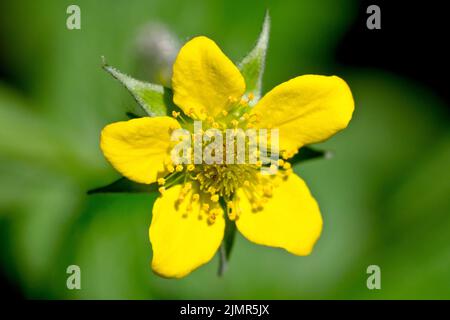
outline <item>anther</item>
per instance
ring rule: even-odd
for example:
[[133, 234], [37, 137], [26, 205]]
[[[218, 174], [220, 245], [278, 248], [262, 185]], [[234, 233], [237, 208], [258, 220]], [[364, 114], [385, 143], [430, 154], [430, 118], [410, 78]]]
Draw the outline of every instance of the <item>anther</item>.
[[176, 171], [179, 172], [183, 171], [183, 165], [180, 164], [176, 166]]
[[175, 119], [176, 118], [180, 115], [180, 112], [172, 111], [172, 115]]
[[163, 178], [159, 178], [157, 181], [158, 184], [160, 185], [164, 185], [166, 180]]
[[236, 97], [230, 96], [229, 95], [228, 100], [232, 103], [236, 103], [238, 100]]
[[209, 187], [207, 191], [212, 194], [213, 194], [217, 191], [216, 190], [215, 188], [211, 186], [212, 187]]
[[283, 169], [290, 169], [291, 168], [291, 164], [289, 162], [285, 162], [283, 166]]
[[184, 185], [184, 189], [187, 191], [191, 190], [192, 186], [192, 183], [188, 182]]

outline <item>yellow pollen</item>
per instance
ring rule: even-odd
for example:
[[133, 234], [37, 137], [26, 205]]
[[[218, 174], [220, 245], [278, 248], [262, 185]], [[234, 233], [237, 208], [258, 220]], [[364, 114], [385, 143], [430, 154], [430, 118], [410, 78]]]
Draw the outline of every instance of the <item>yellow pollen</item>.
[[192, 164], [190, 164], [187, 166], [187, 170], [189, 171], [193, 171], [195, 168], [196, 167]]
[[216, 194], [211, 196], [211, 201], [216, 202], [218, 202], [219, 198], [220, 197]]
[[176, 118], [180, 115], [180, 112], [172, 111], [172, 115], [175, 119]]
[[183, 166], [180, 164], [176, 166], [176, 171], [179, 172], [183, 171]]
[[174, 166], [170, 164], [168, 165], [167, 166], [167, 170], [171, 173], [173, 173], [175, 170]]
[[283, 159], [279, 159], [278, 161], [278, 165], [281, 166], [285, 165], [284, 164], [284, 160]]
[[237, 127], [239, 123], [240, 122], [235, 119], [234, 118], [231, 122], [232, 126], [236, 128], [237, 128]]
[[202, 205], [203, 210], [208, 211], [209, 209], [209, 204], [205, 203]]
[[243, 185], [247, 187], [250, 186], [250, 182], [247, 180], [245, 180], [243, 184], [245, 184]]
[[216, 216], [214, 215], [209, 215], [208, 220], [209, 223], [212, 224], [215, 222]]
[[261, 167], [262, 166], [262, 162], [263, 161], [260, 160], [256, 161], [256, 165], [257, 167]]
[[199, 194], [193, 194], [192, 199], [194, 201], [198, 201], [200, 197]]
[[209, 187], [208, 190], [209, 193], [214, 194], [216, 191], [217, 190], [213, 187]]
[[228, 115], [228, 111], [224, 110], [222, 112], [223, 116], [227, 116]]
[[289, 162], [285, 162], [283, 166], [284, 169], [290, 169], [291, 168], [291, 164]]
[[159, 185], [164, 185], [165, 183], [165, 179], [163, 178], [159, 178], [157, 181]]
[[236, 103], [238, 100], [236, 97], [230, 96], [229, 95], [228, 100], [232, 103]]
[[164, 193], [166, 189], [164, 189], [166, 188], [162, 186], [161, 187], [160, 186], [158, 190], [162, 195]]
[[192, 187], [192, 183], [188, 182], [184, 185], [184, 189], [187, 191], [189, 191]]

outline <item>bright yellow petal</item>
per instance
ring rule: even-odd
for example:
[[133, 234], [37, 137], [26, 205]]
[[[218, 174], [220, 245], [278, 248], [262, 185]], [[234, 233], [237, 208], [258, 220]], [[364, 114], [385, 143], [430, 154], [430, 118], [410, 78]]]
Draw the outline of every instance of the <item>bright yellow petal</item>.
[[288, 81], [277, 86], [262, 98], [253, 109], [252, 112], [258, 114], [259, 120], [257, 126], [261, 128], [279, 128], [280, 150], [295, 151], [304, 145], [323, 141], [347, 126], [352, 116], [354, 108], [354, 103], [351, 92], [345, 81], [338, 77], [334, 76], [304, 75]]
[[180, 107], [185, 113], [189, 113], [191, 109], [197, 117], [201, 118], [203, 114], [213, 117], [223, 110], [227, 110], [230, 105], [230, 100], [239, 101], [245, 90], [245, 82], [237, 67], [233, 64], [213, 41], [203, 36], [193, 38], [181, 48], [173, 67], [172, 85], [174, 93], [174, 103]]
[[[195, 202], [190, 202], [190, 194], [187, 194], [185, 200], [177, 207], [175, 204], [181, 189], [179, 185], [171, 188], [155, 201], [152, 220], [149, 232], [153, 252], [152, 267], [155, 272], [162, 276], [180, 278], [190, 273], [195, 269], [211, 260], [219, 247], [223, 238], [225, 225], [225, 221], [223, 216], [223, 212], [217, 216], [215, 222], [211, 224], [204, 213], [200, 214], [200, 209], [199, 201]], [[192, 205], [192, 211], [186, 214], [189, 203]]]
[[171, 139], [171, 131], [176, 128], [180, 128], [178, 122], [172, 118], [166, 117], [146, 117], [119, 122], [108, 125], [102, 130], [100, 146], [105, 156], [112, 166], [124, 176], [139, 183], [151, 183], [156, 181], [158, 173], [164, 171], [164, 162], [170, 155]]
[[312, 250], [321, 233], [322, 227], [322, 220], [318, 205], [315, 200], [311, 195], [304, 181], [295, 174], [291, 174], [286, 181], [282, 181], [280, 185], [274, 188], [273, 195], [265, 205], [261, 211], [253, 212], [250, 202], [242, 191], [239, 192], [241, 214], [236, 221], [237, 229], [249, 240], [258, 244], [282, 248], [296, 255], [308, 255]]

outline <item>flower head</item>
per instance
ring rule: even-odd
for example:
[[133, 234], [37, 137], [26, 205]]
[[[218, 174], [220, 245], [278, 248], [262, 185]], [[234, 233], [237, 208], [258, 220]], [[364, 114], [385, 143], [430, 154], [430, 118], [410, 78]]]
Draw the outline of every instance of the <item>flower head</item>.
[[[321, 233], [322, 220], [318, 205], [302, 179], [293, 172], [289, 160], [303, 146], [324, 140], [346, 127], [351, 118], [354, 106], [352, 95], [347, 85], [341, 78], [334, 76], [304, 75], [288, 81], [274, 88], [257, 102], [254, 93], [246, 92], [246, 83], [239, 69], [232, 63], [212, 40], [202, 36], [188, 41], [181, 49], [174, 63], [172, 82], [174, 104], [179, 108], [168, 116], [145, 117], [111, 124], [104, 128], [101, 135], [101, 148], [106, 158], [123, 176], [140, 183], [157, 183], [161, 192], [160, 196], [154, 203], [152, 220], [149, 233], [153, 251], [152, 269], [164, 277], [182, 277], [211, 260], [223, 240], [226, 220], [236, 224], [238, 230], [249, 240], [258, 244], [282, 248], [296, 255], [309, 255]], [[185, 164], [175, 164], [170, 155], [174, 145], [171, 136], [175, 129], [184, 128], [196, 139], [191, 120], [201, 120], [204, 126], [202, 130], [215, 129], [222, 132], [228, 129], [266, 129], [277, 128], [279, 133], [279, 151], [283, 159], [274, 162], [267, 162], [261, 159], [261, 150], [257, 148], [254, 155], [260, 159], [255, 162], [208, 164], [203, 160]], [[278, 170], [272, 175], [261, 174], [261, 167], [276, 166]], [[208, 147], [203, 143], [202, 148]]]

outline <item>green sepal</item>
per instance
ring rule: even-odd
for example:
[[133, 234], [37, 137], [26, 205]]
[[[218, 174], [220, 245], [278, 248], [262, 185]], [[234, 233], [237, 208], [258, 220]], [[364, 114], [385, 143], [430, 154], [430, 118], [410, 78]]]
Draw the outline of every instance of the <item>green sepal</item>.
[[299, 149], [299, 151], [288, 161], [293, 165], [302, 162], [310, 160], [324, 158], [324, 159], [328, 159], [332, 157], [333, 156], [332, 152], [328, 151], [315, 149], [308, 146], [305, 146]]
[[252, 106], [260, 99], [262, 90], [262, 79], [265, 66], [266, 52], [268, 47], [270, 28], [270, 17], [267, 10], [264, 20], [261, 32], [254, 48], [250, 52], [238, 65], [239, 68], [244, 78], [246, 85], [246, 96], [251, 92], [255, 98], [248, 103]]
[[106, 64], [103, 59], [103, 69], [124, 85], [132, 95], [146, 115], [153, 117], [158, 116], [164, 116], [171, 112], [175, 107], [172, 101], [173, 95], [172, 90], [163, 86], [137, 80], [121, 72], [115, 68]]
[[101, 193], [148, 193], [157, 192], [158, 188], [158, 183], [144, 184], [135, 182], [123, 177], [117, 180], [110, 184], [90, 190], [86, 193], [89, 195]]
[[[235, 222], [230, 220], [226, 217], [225, 220], [226, 225], [225, 226], [224, 237], [218, 252], [219, 256], [219, 261], [218, 276], [223, 276], [228, 266], [228, 262], [233, 248], [236, 231], [236, 226]], [[225, 217], [227, 214], [227, 206], [222, 198], [220, 202], [222, 207], [225, 212]]]

